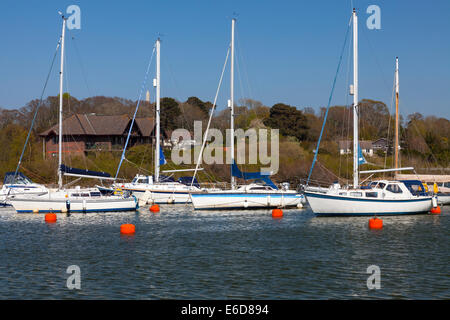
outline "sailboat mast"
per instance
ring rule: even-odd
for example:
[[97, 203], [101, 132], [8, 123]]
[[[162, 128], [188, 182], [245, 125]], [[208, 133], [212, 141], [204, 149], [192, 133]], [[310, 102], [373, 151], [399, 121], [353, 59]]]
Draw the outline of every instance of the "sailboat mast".
[[395, 81], [395, 91], [396, 105], [395, 126], [395, 141], [394, 146], [395, 150], [394, 151], [395, 155], [394, 168], [398, 168], [398, 159], [399, 153], [398, 155], [399, 147], [399, 76], [398, 61], [398, 57], [396, 57]]
[[[233, 18], [232, 21], [231, 45], [231, 57], [230, 80], [230, 115], [231, 119], [230, 120], [230, 125], [231, 145], [230, 151], [231, 153], [231, 162], [234, 163], [234, 34], [236, 18]], [[234, 190], [236, 181], [235, 182], [235, 178], [231, 173], [231, 186]]]
[[355, 189], [358, 185], [359, 174], [358, 165], [359, 144], [358, 142], [359, 138], [358, 127], [358, 24], [356, 11], [357, 10], [353, 9], [353, 65], [354, 63], [353, 74], [354, 81], [353, 85], [354, 89], [353, 100], [353, 186]]
[[63, 116], [63, 82], [64, 60], [64, 46], [65, 34], [66, 18], [62, 15], [63, 23], [62, 27], [61, 46], [61, 52], [60, 73], [60, 77], [59, 100], [59, 134], [58, 157], [58, 186], [61, 190], [63, 185], [62, 178], [62, 173], [61, 169], [62, 161], [62, 142], [63, 134], [62, 130], [63, 130], [62, 126]]
[[155, 159], [155, 182], [159, 182], [160, 162], [160, 39], [158, 38], [156, 42], [156, 51], [157, 55], [156, 64], [156, 79], [155, 83], [156, 87], [156, 136]]

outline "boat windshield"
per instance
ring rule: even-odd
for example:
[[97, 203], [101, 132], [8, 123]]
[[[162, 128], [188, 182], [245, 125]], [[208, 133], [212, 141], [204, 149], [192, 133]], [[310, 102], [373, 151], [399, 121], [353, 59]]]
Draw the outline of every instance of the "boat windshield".
[[412, 194], [416, 196], [422, 196], [427, 195], [427, 193], [421, 181], [417, 180], [401, 180], [411, 193]]
[[149, 182], [149, 181], [148, 177], [135, 177], [132, 181], [132, 183], [139, 183], [148, 184]]
[[10, 184], [22, 184], [26, 185], [28, 184], [32, 184], [32, 181], [22, 173], [20, 172], [19, 172], [15, 175], [15, 172], [8, 172], [5, 174], [4, 183], [5, 185]]

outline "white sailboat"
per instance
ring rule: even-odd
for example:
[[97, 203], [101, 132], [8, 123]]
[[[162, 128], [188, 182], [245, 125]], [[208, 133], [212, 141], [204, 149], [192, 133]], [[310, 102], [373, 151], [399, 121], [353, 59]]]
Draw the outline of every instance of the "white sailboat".
[[82, 188], [78, 187], [67, 189], [63, 187], [62, 175], [66, 175], [89, 178], [111, 179], [108, 174], [78, 169], [67, 167], [62, 164], [62, 140], [63, 132], [62, 128], [63, 104], [63, 82], [64, 60], [64, 45], [66, 21], [68, 19], [62, 16], [63, 22], [62, 26], [61, 47], [60, 82], [59, 93], [59, 138], [58, 185], [58, 189], [54, 190], [49, 190], [48, 193], [37, 195], [22, 195], [9, 199], [12, 205], [18, 213], [44, 212], [95, 212], [118, 211], [134, 211], [139, 207], [135, 197], [128, 195], [114, 195], [106, 196], [102, 195], [98, 188]]
[[[236, 19], [232, 19], [231, 41], [230, 52], [231, 50], [230, 73], [230, 98], [229, 105], [231, 112], [230, 124], [231, 146], [230, 150], [232, 163], [231, 170], [231, 189], [222, 191], [209, 191], [192, 193], [191, 196], [194, 209], [251, 209], [266, 208], [289, 207], [301, 207], [302, 203], [303, 195], [299, 194], [293, 190], [289, 190], [286, 187], [281, 190], [271, 181], [268, 174], [263, 174], [259, 172], [241, 172], [234, 161], [234, 64], [234, 32]], [[253, 180], [256, 182], [238, 187], [236, 185], [236, 177], [246, 180]]]
[[[320, 215], [346, 216], [361, 215], [395, 215], [428, 213], [432, 207], [436, 205], [436, 199], [424, 192], [425, 188], [419, 180], [411, 180], [391, 181], [383, 180], [372, 182], [367, 186], [360, 186], [359, 179], [359, 174], [407, 170], [411, 170], [414, 168], [398, 168], [396, 159], [394, 169], [359, 171], [359, 162], [358, 121], [358, 26], [356, 11], [353, 10], [352, 18], [353, 22], [353, 75], [354, 79], [353, 88], [353, 115], [354, 119], [353, 126], [353, 188], [343, 188], [337, 183], [325, 189], [306, 187], [304, 193], [313, 213]], [[396, 124], [398, 127], [398, 60], [396, 60], [396, 100], [397, 111]], [[396, 157], [398, 157], [398, 138], [396, 138]]]
[[[154, 85], [156, 88], [156, 140], [154, 170], [154, 176], [137, 175], [130, 183], [117, 183], [112, 186], [115, 188], [119, 188], [123, 190], [132, 192], [138, 199], [141, 205], [148, 204], [179, 204], [190, 203], [190, 194], [202, 191], [195, 180], [193, 185], [190, 181], [194, 178], [175, 181], [174, 179], [160, 175], [160, 166], [166, 163], [160, 142], [160, 78], [161, 74], [160, 69], [160, 51], [161, 41], [157, 38], [156, 45], [156, 79], [154, 79]], [[190, 171], [188, 170], [166, 170], [165, 173], [180, 171]], [[185, 181], [184, 183], [180, 181]]]
[[10, 199], [18, 196], [41, 195], [48, 193], [47, 187], [41, 184], [37, 184], [32, 181], [21, 172], [6, 172], [2, 188], [0, 190], [0, 206], [11, 206]]

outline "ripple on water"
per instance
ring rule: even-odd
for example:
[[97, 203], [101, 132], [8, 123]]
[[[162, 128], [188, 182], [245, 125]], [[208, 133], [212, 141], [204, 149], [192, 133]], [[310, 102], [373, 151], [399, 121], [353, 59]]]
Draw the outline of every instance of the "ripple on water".
[[[51, 224], [45, 223], [43, 214], [17, 214], [11, 209], [0, 209], [0, 298], [51, 299], [317, 299], [417, 298], [422, 299], [450, 298], [448, 242], [449, 238], [450, 212], [447, 206], [439, 216], [428, 215], [393, 217], [383, 217], [384, 229], [375, 231], [367, 230], [368, 217], [342, 218], [318, 218], [309, 210], [285, 210], [283, 219], [272, 219], [270, 210], [250, 211], [195, 211], [187, 206], [161, 206], [161, 213], [152, 213], [144, 206], [137, 212], [58, 215], [58, 222]], [[72, 291], [66, 288], [67, 267], [74, 264], [81, 267], [82, 290]], [[367, 290], [367, 267], [374, 264], [381, 267], [381, 290]], [[136, 224], [136, 234], [131, 236], [120, 235], [120, 224], [131, 223]]]

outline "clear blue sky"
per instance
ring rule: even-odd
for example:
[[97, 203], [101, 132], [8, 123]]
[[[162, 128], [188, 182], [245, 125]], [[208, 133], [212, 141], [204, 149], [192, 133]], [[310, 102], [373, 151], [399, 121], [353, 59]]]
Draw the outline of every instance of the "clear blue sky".
[[[418, 112], [450, 118], [450, 1], [383, 1], [377, 0], [279, 1], [233, 1], [188, 1], [182, 0], [148, 1], [49, 1], [1, 0], [0, 11], [0, 106], [4, 108], [16, 108], [39, 96], [61, 30], [61, 20], [57, 11], [64, 11], [72, 3], [81, 7], [81, 30], [71, 30], [67, 39], [67, 80], [65, 89], [78, 99], [96, 95], [117, 96], [136, 100], [155, 39], [162, 33], [162, 96], [171, 96], [183, 101], [191, 95], [212, 102], [230, 38], [231, 17], [237, 12], [237, 53], [239, 65], [236, 71], [236, 98], [247, 97], [258, 100], [269, 106], [281, 101], [302, 108], [308, 106], [317, 109], [326, 105], [353, 3], [359, 12], [360, 29], [360, 97], [382, 100], [390, 105], [395, 55], [400, 58], [400, 107], [403, 115]], [[367, 8], [371, 3], [381, 7], [381, 30], [370, 30], [366, 28]], [[333, 104], [346, 103], [346, 83], [347, 57], [338, 84]], [[58, 93], [58, 63], [52, 75], [46, 96]], [[219, 105], [224, 106], [228, 97], [229, 81], [228, 73], [220, 95]]]

